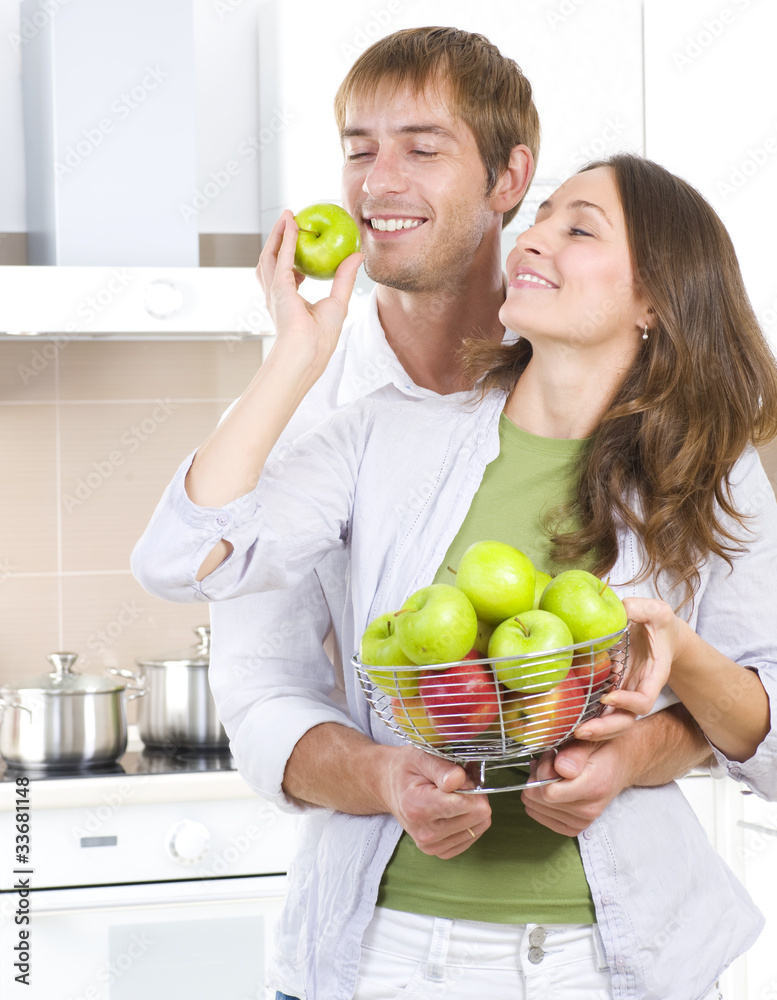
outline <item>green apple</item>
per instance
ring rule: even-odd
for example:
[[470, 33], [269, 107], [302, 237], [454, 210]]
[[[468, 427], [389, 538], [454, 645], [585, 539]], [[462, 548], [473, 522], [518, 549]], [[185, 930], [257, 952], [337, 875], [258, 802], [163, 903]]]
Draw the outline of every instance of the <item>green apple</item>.
[[541, 596], [546, 586], [551, 582], [552, 578], [550, 575], [541, 571], [536, 572], [535, 592], [533, 609], [538, 609], [539, 607]]
[[[492, 666], [497, 679], [508, 689], [526, 692], [544, 692], [556, 686], [566, 677], [572, 664], [573, 651], [564, 647], [572, 647], [573, 639], [570, 630], [562, 620], [549, 612], [538, 610], [530, 610], [502, 622], [495, 630], [489, 643], [488, 656], [493, 659]], [[516, 656], [522, 659], [497, 659]]]
[[455, 587], [445, 584], [432, 584], [417, 591], [409, 597], [395, 615], [397, 637], [402, 651], [414, 663], [420, 665], [432, 665], [461, 661], [473, 646], [477, 631], [477, 619], [474, 609], [465, 594]]
[[[367, 673], [371, 681], [381, 690], [390, 696], [414, 696], [418, 694], [418, 685], [419, 673], [414, 664], [402, 651], [396, 635], [396, 619], [392, 611], [376, 617], [365, 629], [360, 642], [359, 656], [361, 661], [367, 668]], [[374, 667], [398, 668], [381, 670], [370, 669]]]
[[[611, 635], [624, 628], [627, 623], [627, 614], [621, 601], [608, 585], [589, 572], [582, 570], [568, 570], [555, 577], [543, 592], [539, 608], [556, 615], [564, 621], [572, 634], [574, 643], [581, 643]], [[606, 648], [608, 643], [594, 644], [594, 652]]]
[[533, 605], [536, 575], [533, 565], [527, 556], [514, 547], [500, 541], [481, 541], [473, 544], [462, 555], [456, 574], [456, 585], [471, 601], [479, 620], [496, 625], [515, 615], [531, 609]]
[[308, 206], [294, 216], [299, 228], [297, 240], [294, 265], [296, 270], [309, 277], [324, 280], [332, 279], [340, 263], [351, 254], [360, 250], [360, 237], [358, 227], [353, 218], [338, 205], [325, 203]]
[[473, 646], [481, 655], [484, 659], [488, 654], [488, 645], [492, 634], [496, 626], [478, 620], [476, 637]]

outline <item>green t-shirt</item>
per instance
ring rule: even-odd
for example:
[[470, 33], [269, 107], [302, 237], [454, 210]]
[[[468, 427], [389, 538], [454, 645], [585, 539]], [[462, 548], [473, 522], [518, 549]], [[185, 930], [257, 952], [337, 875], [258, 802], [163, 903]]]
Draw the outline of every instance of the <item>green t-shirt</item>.
[[[503, 923], [594, 923], [595, 913], [576, 839], [556, 833], [527, 816], [519, 791], [491, 794], [492, 825], [470, 848], [452, 859], [443, 860], [423, 854], [407, 834], [403, 834], [382, 878], [377, 904], [393, 909], [444, 917]], [[474, 542], [484, 540], [503, 541], [522, 550], [539, 570], [551, 573], [560, 569], [551, 562], [550, 538], [543, 524], [546, 513], [568, 498], [575, 482], [576, 463], [584, 441], [540, 438], [522, 431], [503, 414], [500, 420], [500, 455], [488, 466], [461, 529], [453, 541], [433, 582], [453, 582], [447, 567], [457, 568], [463, 552]], [[489, 772], [488, 780], [493, 786], [516, 784], [525, 779], [525, 772], [503, 769]]]

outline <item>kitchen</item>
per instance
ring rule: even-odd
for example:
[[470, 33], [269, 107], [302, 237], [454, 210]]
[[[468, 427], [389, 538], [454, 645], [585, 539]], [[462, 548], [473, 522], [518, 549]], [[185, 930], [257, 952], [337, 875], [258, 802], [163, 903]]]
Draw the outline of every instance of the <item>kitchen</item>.
[[[546, 141], [530, 202], [505, 237], [527, 222], [543, 192], [587, 158], [621, 148], [641, 148], [701, 186], [732, 230], [757, 314], [774, 342], [777, 337], [777, 290], [760, 232], [774, 230], [770, 145], [775, 126], [758, 94], [775, 92], [765, 40], [774, 37], [774, 14], [765, 3], [691, 3], [680, 12], [662, 0], [636, 2], [548, 0], [521, 6], [507, 17], [503, 5], [418, 2], [339, 5], [337, 19], [316, 4], [196, 0], [188, 6], [194, 58], [188, 93], [172, 94], [147, 68], [166, 64], [149, 50], [123, 84], [104, 92], [107, 115], [89, 110], [62, 142], [62, 161], [88, 194], [103, 156], [161, 102], [179, 97], [175, 121], [185, 139], [176, 153], [177, 181], [156, 164], [148, 187], [167, 191], [186, 246], [177, 257], [154, 261], [116, 257], [110, 245], [75, 265], [36, 268], [28, 252], [21, 64], [23, 52], [65, 13], [66, 4], [34, 2], [29, 11], [14, 1], [0, 11], [0, 128], [4, 152], [0, 169], [0, 321], [2, 441], [6, 467], [0, 573], [5, 653], [0, 665], [2, 683], [46, 673], [48, 653], [74, 649], [81, 673], [138, 669], [137, 662], [194, 644], [194, 630], [208, 622], [205, 608], [164, 604], [144, 594], [129, 574], [127, 558], [173, 468], [203, 437], [260, 363], [272, 332], [252, 274], [262, 237], [282, 207], [338, 198], [339, 153], [331, 124], [330, 99], [349, 63], [376, 36], [410, 24], [453, 23], [484, 32], [520, 61], [536, 86]], [[229, 768], [207, 772], [101, 776], [82, 802], [66, 778], [46, 782], [48, 799], [33, 804], [33, 821], [50, 812], [87, 837], [117, 836], [110, 819], [137, 813], [141, 827], [157, 793], [168, 805], [180, 794], [188, 808], [177, 818], [165, 815], [161, 838], [181, 819], [210, 828], [215, 802], [236, 802], [236, 817], [217, 850], [196, 866], [214, 871], [219, 857], [235, 878], [274, 877], [286, 863], [266, 836], [229, 866], [230, 837], [265, 823], [261, 805]], [[720, 781], [687, 779], [717, 845], [755, 893], [777, 877], [774, 810]], [[737, 971], [727, 995], [757, 1000], [777, 985], [777, 967], [766, 951], [767, 929], [747, 974]], [[39, 887], [58, 884], [67, 863], [62, 844], [37, 825], [35, 849]], [[60, 955], [101, 933], [99, 911], [71, 939], [62, 935]], [[296, 55], [312, 47], [328, 52], [312, 82]], [[748, 91], [735, 102], [729, 91], [732, 66], [741, 66]], [[571, 69], [591, 83], [557, 97], [558, 82], [568, 80]], [[128, 975], [90, 985], [116, 1000]], [[185, 887], [181, 866], [164, 851], [165, 877]], [[103, 188], [93, 187], [98, 206], [117, 201]], [[107, 846], [84, 849], [90, 870]], [[131, 947], [131, 936], [112, 943], [117, 959]], [[720, 148], [720, 109], [726, 109], [725, 147]], [[763, 456], [776, 481], [777, 457]], [[134, 729], [131, 754], [144, 755]], [[129, 705], [130, 723], [137, 725], [137, 700]], [[114, 130], [100, 131], [100, 121], [109, 116]], [[191, 850], [204, 843], [194, 827]], [[12, 966], [3, 951], [1, 977]], [[130, 243], [121, 229], [122, 253]]]

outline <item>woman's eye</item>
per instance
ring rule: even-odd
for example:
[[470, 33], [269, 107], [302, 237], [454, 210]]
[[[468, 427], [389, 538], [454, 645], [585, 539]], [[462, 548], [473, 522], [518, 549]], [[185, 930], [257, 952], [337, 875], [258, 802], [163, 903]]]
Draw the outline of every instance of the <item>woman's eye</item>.
[[572, 227], [570, 230], [570, 234], [576, 236], [591, 236], [592, 234], [588, 232], [576, 227]]

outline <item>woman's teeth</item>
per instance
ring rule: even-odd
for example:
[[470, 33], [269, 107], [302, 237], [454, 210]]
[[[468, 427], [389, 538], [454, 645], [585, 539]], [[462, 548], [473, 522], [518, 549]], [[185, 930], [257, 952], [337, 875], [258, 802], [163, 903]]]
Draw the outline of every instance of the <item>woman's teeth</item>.
[[550, 288], [554, 287], [551, 283], [536, 275], [525, 273], [515, 275], [515, 281], [524, 281], [538, 284]]

